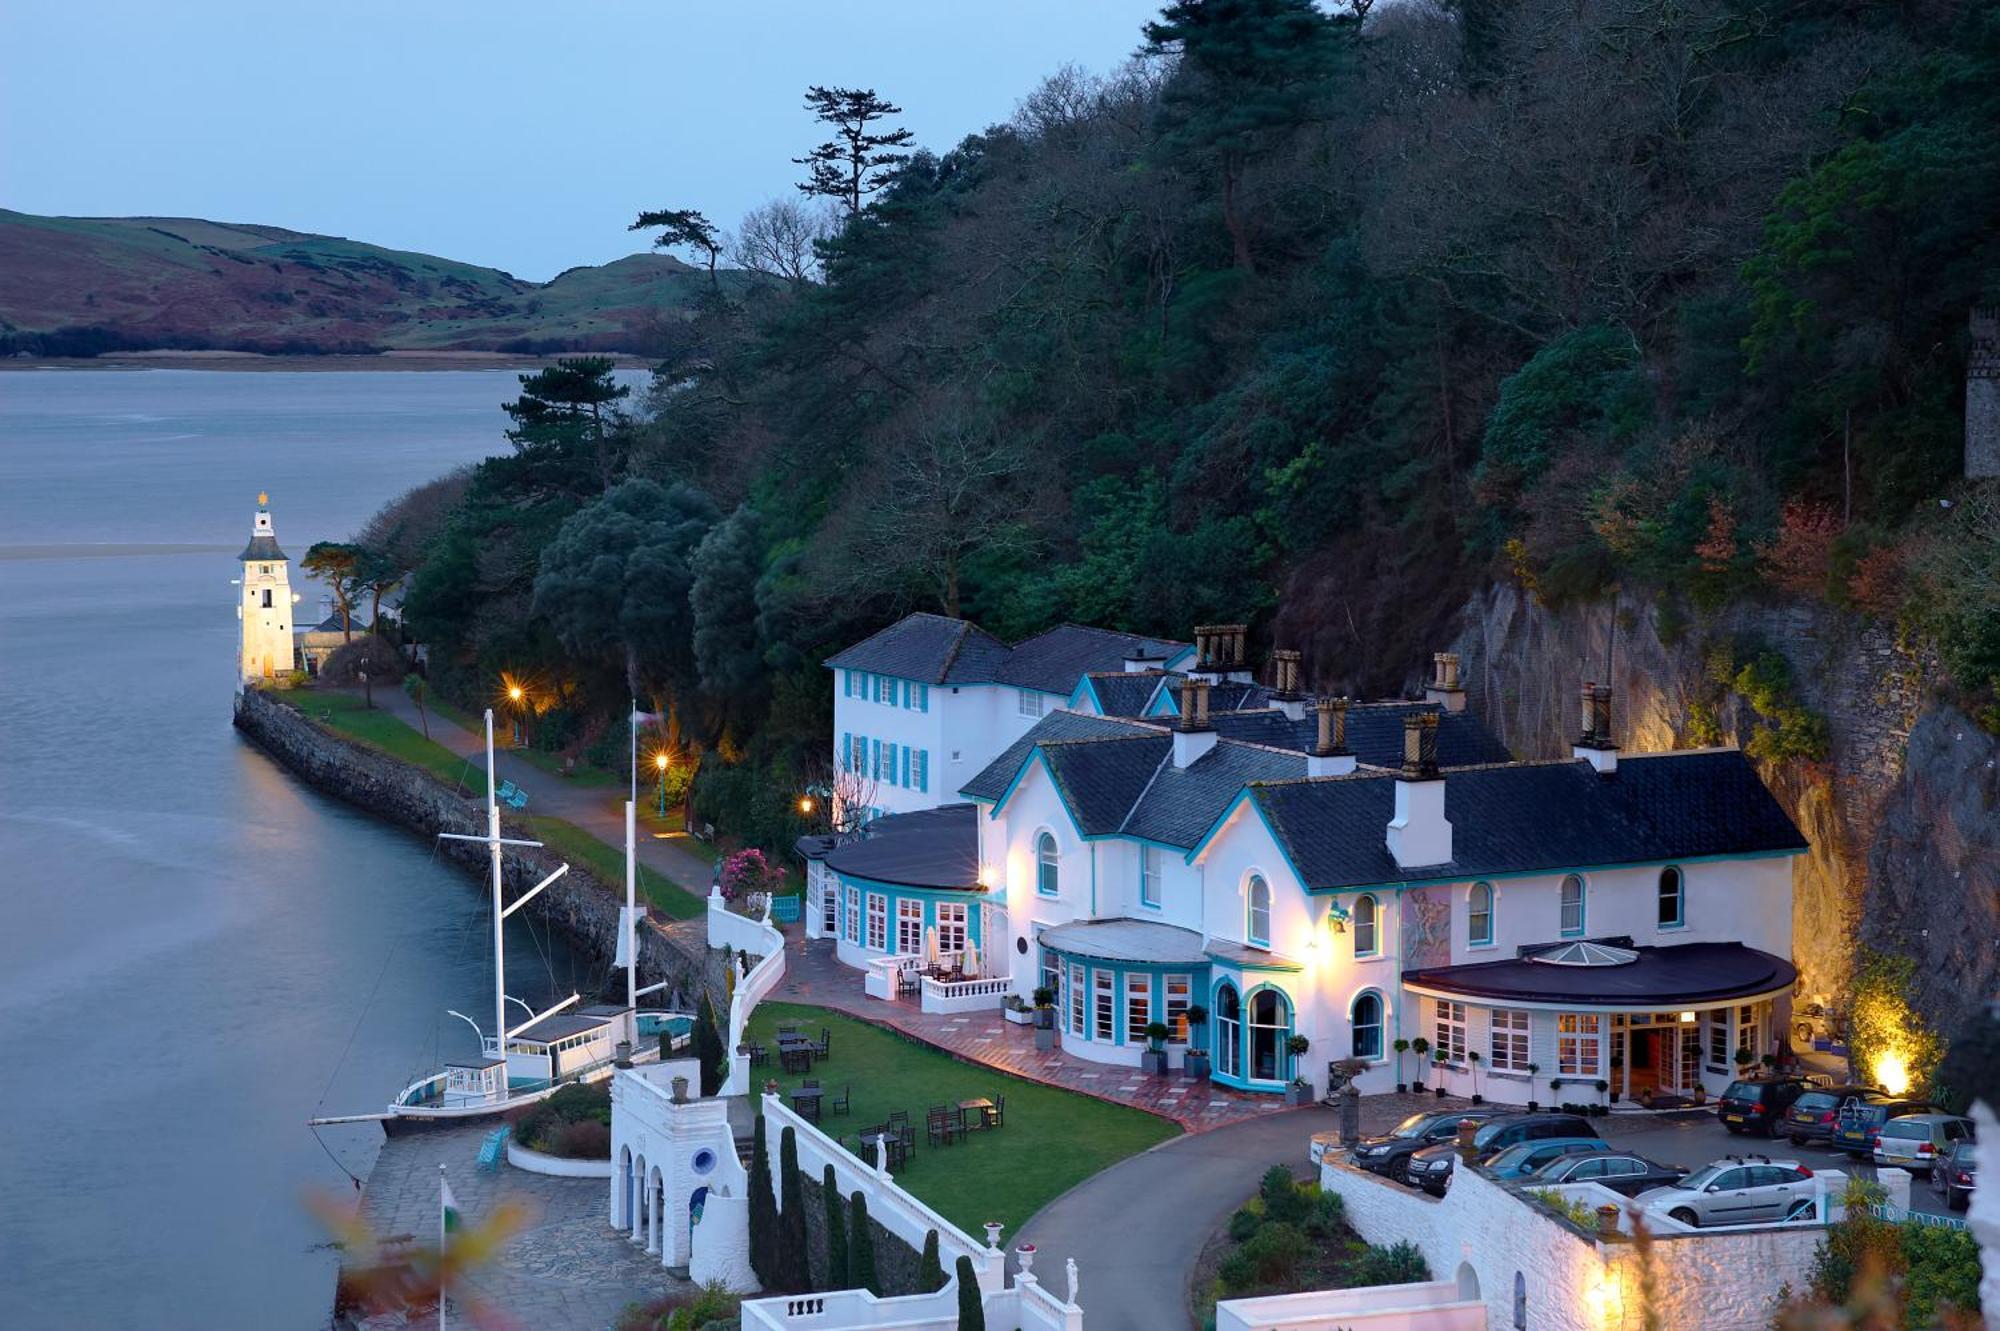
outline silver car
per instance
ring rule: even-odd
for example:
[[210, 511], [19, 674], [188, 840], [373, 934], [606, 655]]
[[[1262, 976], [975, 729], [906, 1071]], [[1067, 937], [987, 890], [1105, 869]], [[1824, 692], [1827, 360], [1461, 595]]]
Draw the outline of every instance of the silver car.
[[1780, 1222], [1813, 1217], [1816, 1207], [1816, 1192], [1811, 1170], [1791, 1161], [1772, 1161], [1762, 1157], [1731, 1157], [1700, 1168], [1676, 1184], [1641, 1193], [1635, 1200], [1647, 1214], [1669, 1218], [1692, 1227]]
[[1878, 1130], [1871, 1153], [1877, 1167], [1900, 1166], [1921, 1177], [1928, 1177], [1936, 1161], [1944, 1156], [1956, 1141], [1973, 1135], [1973, 1124], [1969, 1118], [1936, 1113], [1902, 1115], [1883, 1123]]

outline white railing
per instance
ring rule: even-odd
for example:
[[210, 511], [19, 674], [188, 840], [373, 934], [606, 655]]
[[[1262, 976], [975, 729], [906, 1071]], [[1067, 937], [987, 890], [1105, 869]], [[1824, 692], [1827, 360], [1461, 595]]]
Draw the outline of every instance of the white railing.
[[769, 913], [769, 898], [765, 897], [763, 910], [753, 917], [730, 910], [727, 902], [717, 890], [711, 890], [707, 903], [707, 936], [710, 947], [726, 947], [762, 956], [772, 950], [771, 937], [775, 934], [781, 947], [782, 937], [771, 923]]
[[749, 1055], [740, 1047], [745, 1043], [750, 1017], [757, 1003], [774, 989], [785, 973], [784, 941], [782, 933], [768, 920], [752, 921], [729, 912], [718, 891], [712, 891], [708, 900], [709, 939], [713, 946], [732, 945], [718, 942], [718, 937], [728, 937], [740, 930], [748, 942], [734, 945], [760, 956], [759, 962], [737, 981], [730, 1003], [726, 1047], [730, 1066], [720, 1093], [726, 1096], [750, 1094], [751, 1086]]
[[912, 953], [900, 953], [870, 958], [865, 963], [864, 992], [869, 996], [885, 1001], [897, 1000], [899, 983], [903, 975], [915, 971], [921, 965], [921, 957]]
[[954, 1013], [997, 1008], [1012, 988], [1012, 977], [980, 978], [952, 981], [926, 976], [922, 978], [921, 1007], [925, 1013]]
[[1216, 1331], [1389, 1331], [1485, 1331], [1487, 1320], [1483, 1301], [1462, 1298], [1455, 1281], [1434, 1281], [1409, 1284], [1323, 1291], [1222, 1301], [1216, 1307]]
[[848, 1290], [816, 1294], [778, 1297], [746, 1301], [741, 1305], [741, 1321], [746, 1331], [756, 1327], [772, 1331], [954, 1331], [958, 1327], [956, 1281], [950, 1279], [942, 1289], [931, 1293], [881, 1298], [866, 1290]]

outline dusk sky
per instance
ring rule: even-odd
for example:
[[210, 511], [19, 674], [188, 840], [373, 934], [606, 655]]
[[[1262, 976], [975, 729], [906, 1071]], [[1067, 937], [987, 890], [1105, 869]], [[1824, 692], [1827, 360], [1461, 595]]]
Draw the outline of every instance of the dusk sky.
[[1068, 61], [1102, 73], [1127, 59], [1159, 0], [856, 0], [843, 4], [446, 3], [442, 0], [304, 5], [0, 0], [0, 206], [47, 215], [180, 215], [286, 226], [496, 266], [534, 280], [645, 248], [625, 227], [642, 208], [693, 206], [730, 228], [746, 209], [792, 190], [794, 158], [821, 137], [800, 101], [808, 83], [871, 86], [900, 105], [920, 144], [938, 151], [1008, 115], [1042, 77]]

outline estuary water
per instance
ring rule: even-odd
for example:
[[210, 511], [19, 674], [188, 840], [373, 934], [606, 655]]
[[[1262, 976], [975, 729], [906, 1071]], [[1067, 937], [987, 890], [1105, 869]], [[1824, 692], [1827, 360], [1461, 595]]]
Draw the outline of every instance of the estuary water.
[[[309, 1131], [311, 1115], [376, 1111], [440, 1054], [471, 1052], [473, 1033], [445, 1009], [481, 1013], [491, 1000], [486, 901], [479, 887], [417, 839], [306, 789], [232, 730], [235, 558], [248, 538], [258, 490], [269, 490], [278, 540], [295, 561], [314, 540], [347, 538], [384, 500], [449, 468], [503, 449], [501, 403], [518, 392], [512, 372], [363, 373], [51, 370], [0, 373], [0, 1026], [9, 1050], [0, 1084], [0, 1327], [307, 1328], [325, 1325], [336, 1262], [303, 1200], [310, 1190], [348, 1194], [381, 1140], [374, 1125]], [[578, 978], [560, 945], [523, 927], [509, 937], [509, 988], [534, 1003]]]

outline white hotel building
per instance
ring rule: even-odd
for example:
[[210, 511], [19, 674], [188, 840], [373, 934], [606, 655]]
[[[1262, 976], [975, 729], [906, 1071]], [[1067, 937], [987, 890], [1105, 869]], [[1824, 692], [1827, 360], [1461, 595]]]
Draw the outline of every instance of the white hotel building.
[[[1584, 684], [1584, 723], [1570, 759], [1518, 763], [1469, 713], [1446, 655], [1425, 701], [1362, 704], [1301, 694], [1297, 653], [1277, 653], [1270, 683], [1250, 677], [1241, 626], [1197, 630], [1198, 648], [1063, 627], [1011, 649], [965, 622], [916, 615], [833, 658], [838, 755], [872, 775], [880, 816], [849, 839], [807, 838], [810, 933], [832, 937], [849, 965], [918, 954], [935, 928], [942, 953], [976, 947], [983, 974], [1005, 976], [1014, 995], [1053, 988], [1064, 1050], [1086, 1060], [1137, 1065], [1149, 1021], [1171, 1026], [1170, 1061], [1205, 1048], [1218, 1084], [1277, 1093], [1296, 1077], [1324, 1090], [1330, 1060], [1359, 1059], [1364, 1093], [1413, 1079], [1501, 1102], [1596, 1101], [1602, 1096], [1723, 1089], [1742, 1051], [1775, 1052], [1791, 994], [1791, 862], [1807, 845], [1743, 756], [1730, 748], [1628, 756], [1611, 740], [1610, 691]], [[1429, 1067], [1393, 1044], [1421, 1038], [1445, 1057]], [[1210, 1013], [1205, 1031], [1184, 1019], [1195, 1004]], [[1303, 1057], [1287, 1050], [1295, 1034], [1311, 1042]]]

